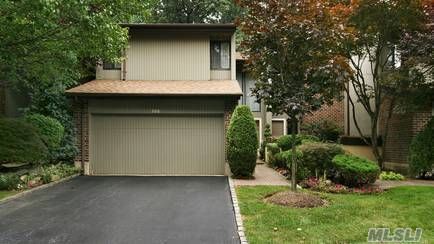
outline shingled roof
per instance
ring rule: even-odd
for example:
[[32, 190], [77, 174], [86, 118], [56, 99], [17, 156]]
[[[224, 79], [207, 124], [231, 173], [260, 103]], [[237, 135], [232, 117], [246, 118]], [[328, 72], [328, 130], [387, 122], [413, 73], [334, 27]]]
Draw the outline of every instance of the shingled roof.
[[222, 96], [230, 95], [233, 96], [239, 96], [243, 94], [237, 80], [174, 80], [170, 81], [156, 80], [93, 80], [73, 88], [66, 91], [68, 95], [87, 96], [109, 95], [112, 96], [120, 95], [139, 96], [203, 96], [207, 95]]

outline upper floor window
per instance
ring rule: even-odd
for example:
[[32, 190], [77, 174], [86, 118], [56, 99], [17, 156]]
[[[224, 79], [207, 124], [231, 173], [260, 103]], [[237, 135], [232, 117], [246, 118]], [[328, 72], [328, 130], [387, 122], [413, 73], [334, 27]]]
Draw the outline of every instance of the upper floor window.
[[220, 69], [230, 69], [230, 42], [228, 41], [211, 41], [211, 69], [217, 70]]
[[103, 65], [103, 69], [106, 70], [121, 70], [121, 63], [116, 63], [104, 62]]

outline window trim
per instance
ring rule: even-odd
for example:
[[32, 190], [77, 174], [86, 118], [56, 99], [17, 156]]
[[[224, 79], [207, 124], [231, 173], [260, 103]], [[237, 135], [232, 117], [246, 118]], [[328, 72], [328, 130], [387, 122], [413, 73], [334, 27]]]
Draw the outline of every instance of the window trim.
[[[231, 41], [229, 40], [210, 40], [210, 70], [231, 70], [232, 66], [232, 52]], [[221, 43], [224, 43], [222, 42], [228, 43], [229, 49], [229, 67], [227, 68], [222, 68], [221, 65], [221, 61], [220, 63], [220, 67], [218, 68], [214, 68], [212, 62], [213, 51], [212, 48], [214, 43], [219, 43], [220, 49], [221, 51]]]

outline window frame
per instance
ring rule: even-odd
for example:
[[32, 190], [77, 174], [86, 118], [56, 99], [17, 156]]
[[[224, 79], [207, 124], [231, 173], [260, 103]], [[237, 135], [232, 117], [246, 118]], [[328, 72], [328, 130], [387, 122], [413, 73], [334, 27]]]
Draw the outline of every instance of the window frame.
[[[213, 70], [231, 70], [232, 66], [231, 60], [232, 62], [231, 47], [231, 41], [229, 40], [211, 40], [210, 43], [210, 69]], [[212, 64], [213, 56], [213, 47], [215, 43], [218, 43], [221, 51], [221, 44], [224, 43], [228, 43], [229, 51], [228, 49], [229, 55], [228, 54], [229, 61], [228, 59], [229, 65], [229, 67], [227, 68], [222, 68], [221, 63], [221, 54], [220, 57], [220, 63], [218, 68], [213, 67], [213, 62]]]
[[[122, 68], [122, 63], [115, 63], [107, 62], [103, 62], [102, 68], [104, 69], [102, 70], [121, 70]], [[116, 67], [116, 65], [119, 65], [119, 67]]]

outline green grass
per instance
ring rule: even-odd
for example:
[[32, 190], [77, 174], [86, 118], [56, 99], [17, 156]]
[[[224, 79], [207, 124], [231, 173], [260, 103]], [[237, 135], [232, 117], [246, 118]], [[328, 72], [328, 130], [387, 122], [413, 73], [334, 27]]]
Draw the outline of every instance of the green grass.
[[434, 243], [434, 187], [404, 187], [394, 188], [384, 193], [377, 195], [331, 194], [321, 194], [330, 202], [330, 206], [310, 209], [296, 209], [264, 203], [263, 198], [269, 194], [288, 189], [284, 187], [270, 186], [261, 186], [249, 187], [237, 187], [237, 194], [248, 241], [253, 244], [258, 243], [360, 243], [366, 243], [368, 229], [374, 227], [385, 227], [394, 228], [398, 227], [423, 228], [422, 243]]
[[18, 191], [0, 191], [0, 200], [9, 196], [10, 196], [14, 195], [18, 193]]

